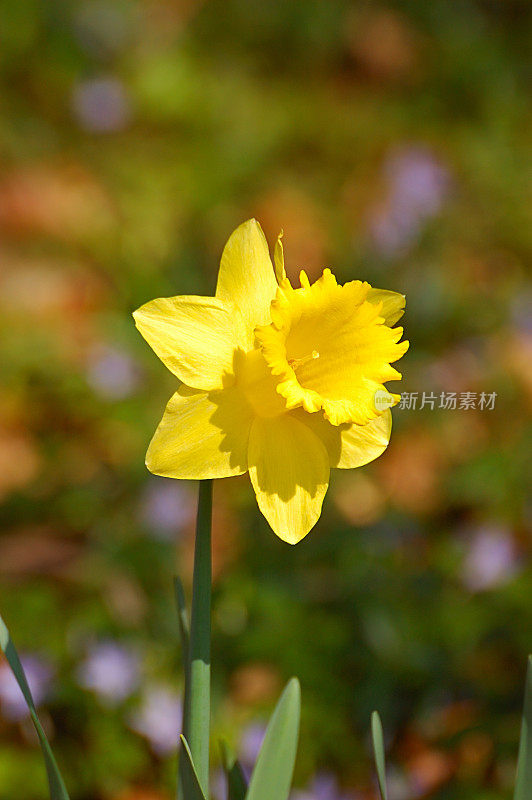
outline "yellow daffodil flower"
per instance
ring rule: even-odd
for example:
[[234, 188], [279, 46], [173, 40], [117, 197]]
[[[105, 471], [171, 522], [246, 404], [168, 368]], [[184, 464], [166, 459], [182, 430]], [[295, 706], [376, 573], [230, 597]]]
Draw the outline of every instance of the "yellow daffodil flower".
[[391, 431], [390, 408], [400, 397], [387, 392], [382, 383], [402, 377], [390, 364], [406, 353], [408, 342], [399, 342], [403, 329], [391, 327], [403, 313], [405, 300], [402, 294], [371, 288], [367, 282], [353, 281], [340, 286], [328, 268], [313, 285], [302, 270], [299, 288], [293, 288], [285, 273], [281, 235], [275, 247], [273, 268], [263, 230], [254, 219], [244, 223], [230, 236], [222, 255], [215, 297], [182, 296], [152, 300], [133, 313], [136, 325], [150, 346], [181, 383], [168, 405], [147, 451], [146, 465], [153, 474], [182, 479], [219, 478], [249, 473], [260, 509], [279, 538], [294, 545], [318, 522], [331, 468], [355, 468], [376, 459], [387, 447]]

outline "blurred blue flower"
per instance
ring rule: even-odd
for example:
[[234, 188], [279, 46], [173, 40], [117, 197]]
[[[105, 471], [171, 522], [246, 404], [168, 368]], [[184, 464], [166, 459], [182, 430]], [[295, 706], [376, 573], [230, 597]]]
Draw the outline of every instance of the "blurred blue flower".
[[86, 689], [95, 692], [106, 705], [117, 705], [132, 694], [138, 686], [140, 681], [140, 662], [139, 655], [127, 647], [113, 641], [99, 642], [90, 648], [86, 658], [79, 666], [77, 676], [79, 684]]
[[474, 533], [469, 545], [462, 567], [462, 580], [464, 584], [470, 591], [475, 592], [494, 588], [510, 580], [515, 574], [518, 568], [518, 562], [515, 544], [510, 531], [505, 528], [491, 525], [479, 529]]
[[141, 498], [141, 517], [148, 530], [157, 538], [168, 540], [174, 539], [180, 532], [193, 518], [195, 510], [195, 505], [191, 491], [186, 485], [184, 481], [156, 477], [147, 482]]
[[214, 770], [211, 776], [211, 793], [214, 800], [227, 800], [227, 778], [224, 770], [221, 767]]
[[120, 349], [106, 345], [99, 345], [92, 350], [89, 356], [86, 372], [87, 382], [96, 393], [106, 400], [117, 400], [125, 398], [134, 393], [140, 382], [140, 370], [138, 366], [128, 353]]
[[532, 315], [531, 311], [532, 305], [532, 290], [524, 286], [518, 295], [512, 299], [510, 308], [512, 321], [517, 329], [524, 334], [532, 334]]
[[336, 777], [330, 773], [326, 772], [318, 772], [307, 789], [303, 790], [295, 790], [291, 795], [290, 800], [357, 800], [359, 795], [343, 792], [338, 785]]
[[97, 133], [108, 133], [123, 130], [129, 122], [131, 117], [131, 109], [124, 85], [118, 79], [111, 77], [104, 77], [84, 80], [74, 87], [72, 98], [72, 108], [75, 116], [81, 127], [87, 131]]
[[449, 192], [450, 178], [448, 170], [427, 148], [420, 146], [408, 146], [391, 153], [386, 160], [383, 167], [383, 173], [386, 186], [386, 195], [383, 204], [371, 210], [369, 217], [369, 232], [375, 248], [381, 255], [390, 257], [407, 248], [415, 241], [422, 229], [423, 224], [440, 211]]
[[250, 772], [256, 762], [266, 731], [266, 727], [263, 723], [254, 722], [249, 725], [243, 730], [240, 742], [239, 753], [239, 758], [244, 768], [248, 768]]
[[[18, 721], [28, 716], [29, 712], [24, 698], [16, 680], [7, 662], [6, 660], [0, 664], [0, 705], [2, 716], [10, 721]], [[35, 654], [21, 654], [20, 658], [36, 707], [40, 706], [48, 696], [54, 675], [54, 671], [50, 663], [42, 657]]]
[[179, 737], [182, 727], [182, 703], [180, 697], [173, 691], [163, 686], [153, 686], [146, 689], [140, 708], [130, 717], [129, 722], [133, 730], [147, 738], [154, 753], [160, 757], [164, 757], [175, 751], [178, 746]]

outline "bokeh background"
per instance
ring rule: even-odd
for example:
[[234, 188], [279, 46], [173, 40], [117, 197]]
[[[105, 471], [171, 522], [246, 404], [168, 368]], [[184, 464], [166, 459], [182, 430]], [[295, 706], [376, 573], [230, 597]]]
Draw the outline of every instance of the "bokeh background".
[[[249, 768], [282, 685], [294, 673], [302, 680], [304, 710], [294, 800], [369, 800], [375, 797], [368, 737], [370, 712], [379, 708], [388, 738], [392, 800], [510, 798], [513, 784], [526, 657], [532, 646], [532, 543], [526, 531], [526, 414], [531, 400], [531, 344], [525, 269], [531, 253], [529, 54], [530, 4], [525, 0], [406, 0], [402, 2], [195, 0], [21, 0], [3, 5], [0, 110], [0, 608], [19, 646], [44, 721], [74, 800], [167, 800], [172, 797], [182, 684], [171, 581], [176, 570], [190, 584], [196, 485], [151, 477], [144, 468], [145, 449], [176, 382], [135, 331], [130, 312], [152, 297], [185, 293], [212, 294], [222, 246], [233, 228], [252, 215], [259, 219], [271, 243], [283, 227], [288, 272], [304, 267], [314, 279], [328, 265], [343, 280], [360, 278], [407, 294], [406, 334], [412, 347], [401, 363], [405, 381], [394, 391], [436, 395], [435, 407], [395, 408], [392, 444], [378, 462], [354, 472], [335, 472], [320, 523], [296, 549], [277, 541], [258, 512], [247, 477], [216, 482], [214, 547], [214, 734], [229, 738]], [[45, 800], [46, 784], [35, 737], [4, 663], [0, 665], [0, 799]], [[438, 408], [441, 392], [497, 393], [494, 408]], [[220, 785], [215, 745], [214, 783]]]

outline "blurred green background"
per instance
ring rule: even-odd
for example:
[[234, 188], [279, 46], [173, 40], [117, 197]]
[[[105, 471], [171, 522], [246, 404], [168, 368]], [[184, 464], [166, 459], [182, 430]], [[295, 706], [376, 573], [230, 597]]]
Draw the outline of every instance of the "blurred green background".
[[[181, 676], [170, 578], [176, 570], [189, 586], [196, 486], [152, 477], [144, 468], [144, 452], [176, 382], [135, 331], [130, 312], [153, 297], [185, 293], [212, 294], [222, 245], [238, 223], [255, 215], [272, 244], [282, 227], [289, 275], [304, 267], [314, 279], [329, 265], [341, 280], [360, 278], [407, 294], [406, 335], [412, 346], [400, 365], [405, 380], [393, 390], [419, 394], [416, 409], [395, 408], [392, 444], [378, 461], [364, 469], [334, 473], [320, 523], [296, 549], [277, 541], [258, 512], [247, 477], [216, 482], [214, 526], [214, 739], [225, 734], [249, 766], [282, 683], [294, 673], [302, 680], [304, 712], [294, 800], [368, 800], [375, 797], [368, 738], [370, 712], [379, 708], [389, 742], [391, 800], [510, 798], [513, 784], [526, 657], [532, 646], [532, 543], [526, 529], [527, 450], [526, 415], [530, 407], [532, 346], [525, 267], [531, 256], [529, 53], [530, 5], [526, 0], [407, 0], [400, 2], [213, 0], [88, 0], [84, 2], [20, 0], [2, 4], [0, 123], [0, 608], [17, 642], [73, 800], [166, 800], [173, 796], [175, 732], [179, 724]], [[0, 665], [0, 799], [43, 800], [47, 795], [38, 747], [4, 663]], [[439, 408], [441, 393], [496, 393], [494, 408]], [[420, 409], [423, 391], [437, 400]]]

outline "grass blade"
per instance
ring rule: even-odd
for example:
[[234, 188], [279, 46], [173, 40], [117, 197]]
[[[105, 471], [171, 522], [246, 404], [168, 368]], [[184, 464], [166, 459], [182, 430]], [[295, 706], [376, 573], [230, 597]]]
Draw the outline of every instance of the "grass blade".
[[381, 720], [377, 711], [374, 711], [371, 718], [372, 737], [375, 763], [379, 788], [382, 800], [388, 800], [386, 777], [385, 752], [383, 737], [383, 730]]
[[17, 681], [27, 705], [38, 736], [45, 763], [51, 800], [69, 800], [69, 796], [45, 733], [39, 720], [29, 686], [19, 657], [6, 626], [0, 615], [0, 646]]
[[514, 800], [527, 800], [530, 796], [532, 784], [532, 656], [529, 656], [526, 680], [524, 707], [522, 722], [518, 761], [515, 793]]
[[244, 773], [240, 764], [229, 748], [225, 741], [221, 741], [222, 760], [227, 780], [228, 800], [245, 800], [247, 788], [247, 782]]
[[288, 683], [276, 707], [269, 724], [250, 782], [245, 800], [287, 800], [290, 790], [296, 755], [299, 732], [300, 712], [300, 688], [298, 680], [293, 678]]
[[180, 737], [182, 748], [181, 746], [180, 760], [182, 763], [182, 769], [184, 792], [184, 796], [185, 800], [206, 800], [205, 796], [201, 787], [199, 781], [188, 743], [182, 734]]

